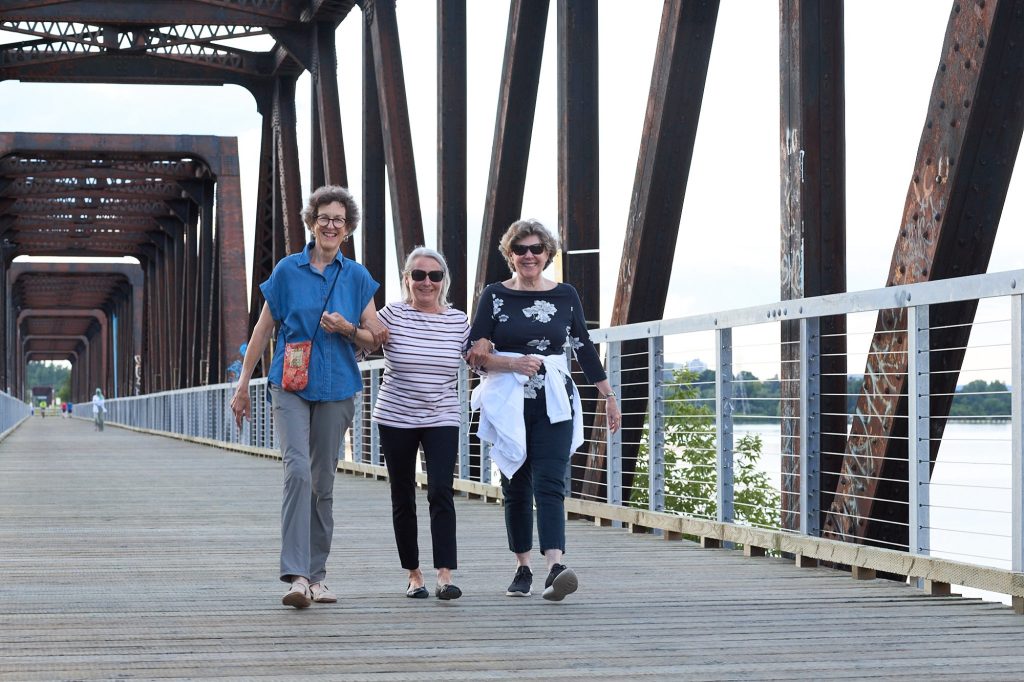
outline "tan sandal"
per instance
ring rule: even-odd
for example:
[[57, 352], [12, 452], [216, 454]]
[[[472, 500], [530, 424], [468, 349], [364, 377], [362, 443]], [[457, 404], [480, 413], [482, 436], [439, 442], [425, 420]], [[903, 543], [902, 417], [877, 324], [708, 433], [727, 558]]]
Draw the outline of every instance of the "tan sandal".
[[282, 603], [287, 606], [291, 606], [297, 608], [304, 608], [309, 607], [312, 603], [312, 599], [308, 583], [298, 581], [294, 581], [289, 590], [282, 598]]
[[310, 591], [313, 601], [319, 603], [337, 603], [337, 597], [323, 582], [318, 582], [310, 585]]

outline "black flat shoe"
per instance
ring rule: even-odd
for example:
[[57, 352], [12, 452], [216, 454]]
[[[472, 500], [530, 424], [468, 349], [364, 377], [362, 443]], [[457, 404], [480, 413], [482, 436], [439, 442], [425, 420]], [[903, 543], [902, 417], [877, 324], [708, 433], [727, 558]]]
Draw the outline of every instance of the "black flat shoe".
[[452, 600], [457, 599], [463, 595], [461, 589], [451, 583], [443, 585], [438, 585], [435, 594], [438, 599], [443, 600]]
[[425, 586], [420, 586], [416, 588], [413, 588], [410, 583], [407, 589], [406, 594], [407, 597], [417, 599], [424, 599], [429, 597], [429, 592]]

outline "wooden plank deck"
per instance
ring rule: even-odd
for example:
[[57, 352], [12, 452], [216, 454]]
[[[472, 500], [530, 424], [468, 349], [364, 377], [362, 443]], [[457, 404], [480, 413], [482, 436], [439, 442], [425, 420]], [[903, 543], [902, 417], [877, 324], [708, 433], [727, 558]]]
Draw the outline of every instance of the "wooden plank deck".
[[[579, 521], [569, 521], [569, 562], [580, 573], [581, 591], [561, 603], [504, 597], [513, 570], [498, 505], [459, 498], [460, 569], [455, 575], [466, 596], [454, 603], [407, 599], [390, 528], [390, 506], [386, 482], [340, 474], [336, 489], [336, 533], [327, 582], [342, 596], [340, 602], [299, 611], [279, 605], [284, 586], [276, 580], [281, 471], [276, 461], [110, 427], [100, 435], [85, 421], [35, 417], [0, 444], [0, 680], [189, 679], [469, 680], [510, 679], [1020, 679], [1024, 668], [1024, 619], [1005, 606], [951, 597], [931, 597], [905, 586], [883, 581], [858, 581], [830, 569], [797, 569], [792, 562], [640, 536]], [[425, 565], [431, 564], [426, 519], [420, 523]]]

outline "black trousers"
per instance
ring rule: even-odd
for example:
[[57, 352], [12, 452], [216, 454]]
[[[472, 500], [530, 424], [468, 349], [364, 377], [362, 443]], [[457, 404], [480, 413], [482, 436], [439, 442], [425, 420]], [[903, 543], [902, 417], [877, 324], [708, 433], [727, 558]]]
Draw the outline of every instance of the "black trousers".
[[458, 426], [399, 428], [378, 424], [382, 448], [390, 482], [394, 530], [401, 566], [408, 570], [419, 568], [418, 534], [416, 510], [416, 455], [422, 445], [428, 478], [427, 495], [430, 516], [434, 568], [457, 569], [456, 516], [453, 495], [453, 480], [458, 451]]

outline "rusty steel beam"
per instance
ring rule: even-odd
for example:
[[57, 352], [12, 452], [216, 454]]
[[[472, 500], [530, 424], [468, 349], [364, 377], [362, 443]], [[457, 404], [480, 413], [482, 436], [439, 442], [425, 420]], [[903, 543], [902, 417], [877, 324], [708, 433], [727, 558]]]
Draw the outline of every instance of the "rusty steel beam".
[[395, 5], [395, 0], [363, 0], [363, 16], [369, 25], [380, 108], [387, 173], [390, 192], [392, 221], [394, 228], [395, 249], [399, 270], [404, 263], [404, 258], [414, 247], [424, 244], [424, 237], [409, 118]]
[[[335, 28], [332, 24], [322, 23], [316, 25], [313, 30], [315, 41], [313, 52], [312, 85], [315, 99], [317, 104], [318, 122], [324, 184], [348, 186], [347, 168], [341, 118], [337, 72], [337, 58], [335, 40]], [[351, 257], [353, 253], [350, 242], [345, 244], [347, 256]]]
[[364, 20], [362, 34], [362, 182], [363, 192], [361, 237], [362, 263], [380, 283], [374, 298], [376, 307], [380, 309], [391, 300], [387, 292], [389, 288], [386, 277], [386, 163], [373, 46], [373, 41], [369, 22]]
[[[846, 288], [845, 189], [845, 92], [843, 3], [832, 0], [782, 0], [780, 7], [781, 206], [780, 299], [785, 300], [844, 292]], [[846, 316], [831, 316], [820, 320], [820, 403], [816, 409], [820, 417], [820, 479], [819, 496], [820, 524], [832, 502], [846, 438]], [[795, 530], [800, 528], [800, 420], [799, 323], [791, 321], [781, 323], [780, 415], [781, 419], [781, 527]]]
[[[949, 20], [887, 280], [889, 286], [981, 273], [986, 271], [1024, 126], [1024, 0], [990, 0], [986, 2], [954, 2]], [[859, 397], [836, 495], [826, 520], [825, 535], [890, 547], [907, 546], [906, 350], [906, 314], [901, 310], [880, 311], [866, 366], [864, 390]], [[933, 465], [942, 436], [970, 332], [977, 302], [931, 306], [931, 347], [951, 350], [931, 354], [930, 444]]]
[[437, 121], [437, 213], [436, 242], [440, 251], [445, 255], [452, 276], [449, 297], [455, 308], [466, 311], [468, 274], [467, 253], [467, 73], [466, 65], [467, 35], [466, 0], [437, 0], [437, 86], [438, 90]]
[[[651, 83], [611, 321], [612, 326], [658, 319], [663, 315], [680, 221], [719, 7], [719, 1], [666, 0], [662, 15]], [[647, 364], [647, 342], [623, 343], [622, 373], [629, 383], [622, 388], [620, 404], [623, 412], [623, 489], [630, 489], [648, 401], [647, 384], [627, 379]], [[586, 462], [587, 479], [582, 490], [589, 497], [602, 495], [605, 464], [603, 441], [593, 445]], [[603, 419], [597, 419], [596, 426], [603, 427]]]
[[563, 280], [573, 285], [580, 295], [588, 328], [600, 327], [599, 183], [598, 7], [588, 0], [557, 0], [558, 171], [558, 196], [559, 230], [563, 248], [562, 259]]
[[291, 77], [279, 77], [276, 82], [274, 93], [272, 121], [275, 141], [275, 153], [274, 164], [276, 168], [278, 196], [281, 214], [286, 253], [290, 254], [300, 252], [306, 243], [306, 229], [301, 217], [303, 206], [296, 134], [295, 94], [296, 80]]
[[217, 233], [215, 267], [218, 296], [214, 298], [215, 314], [214, 320], [221, 326], [220, 344], [212, 347], [220, 353], [215, 359], [218, 375], [223, 379], [224, 371], [237, 355], [239, 347], [248, 339], [248, 331], [243, 325], [247, 314], [244, 232], [241, 198], [241, 182], [236, 138], [221, 138], [222, 150], [222, 162], [215, 187], [217, 212], [215, 221]]
[[253, 330], [262, 309], [263, 299], [258, 286], [268, 279], [277, 260], [284, 255], [275, 253], [274, 196], [275, 177], [274, 162], [274, 134], [271, 116], [263, 115], [261, 144], [258, 171], [255, 225], [253, 231], [253, 247], [248, 329]]
[[522, 201], [532, 136], [549, 4], [548, 0], [511, 0], [491, 157], [473, 299], [474, 305], [486, 284], [503, 279], [508, 266], [498, 251], [498, 241], [510, 224], [521, 217]]
[[[600, 252], [598, 34], [598, 6], [588, 0], [557, 0], [557, 22], [558, 173], [558, 196], [559, 232], [562, 245], [562, 279], [576, 288], [580, 296], [587, 326], [592, 329], [600, 326]], [[585, 427], [592, 427], [597, 414], [603, 415], [606, 402], [597, 399], [596, 389], [589, 385], [580, 387]], [[573, 454], [573, 488], [581, 491], [586, 477], [585, 467], [591, 452], [581, 451]]]

